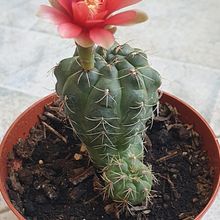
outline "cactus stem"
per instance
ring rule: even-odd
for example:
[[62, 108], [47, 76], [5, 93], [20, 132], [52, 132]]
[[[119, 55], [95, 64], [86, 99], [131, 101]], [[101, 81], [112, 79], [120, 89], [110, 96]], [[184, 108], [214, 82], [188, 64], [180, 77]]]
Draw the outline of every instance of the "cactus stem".
[[121, 174], [112, 170], [111, 173], [117, 175], [115, 176], [121, 177]]
[[114, 97], [110, 95], [110, 90], [108, 89], [104, 89], [104, 90], [97, 88], [94, 86], [96, 89], [102, 92], [104, 92], [103, 98], [102, 96], [99, 100], [98, 100], [94, 103], [98, 103], [105, 99], [106, 99], [106, 108], [108, 108], [109, 98], [110, 98], [117, 104], [116, 100], [113, 98]]
[[110, 139], [106, 133], [104, 133], [104, 134], [106, 138], [112, 146], [115, 146]]
[[77, 137], [79, 137], [78, 133], [75, 128], [75, 127], [72, 123], [71, 119], [68, 119], [71, 127], [70, 129], [72, 129], [73, 133], [76, 134]]
[[117, 53], [122, 50], [124, 45], [118, 45], [115, 49], [116, 54]]
[[104, 172], [101, 177], [102, 179], [108, 183], [112, 181], [107, 177], [107, 176], [105, 172]]
[[143, 164], [144, 150], [144, 146], [142, 140], [142, 133], [146, 130], [145, 125], [146, 121], [153, 117], [158, 108], [153, 109], [158, 100], [158, 96], [157, 90], [160, 84], [160, 77], [156, 70], [152, 69], [148, 64], [147, 57], [141, 50], [135, 49], [126, 44], [122, 45], [116, 44], [112, 47], [108, 51], [98, 46], [94, 52], [94, 47], [84, 48], [78, 45], [74, 57], [63, 60], [59, 64], [54, 70], [57, 81], [56, 88], [58, 93], [64, 100], [65, 111], [69, 117], [70, 123], [76, 133], [82, 141], [87, 145], [90, 161], [92, 161], [97, 168], [102, 169], [105, 186], [102, 191], [106, 197], [111, 197], [111, 200], [121, 202], [120, 207], [125, 208], [140, 204], [146, 201], [154, 181], [150, 167]]
[[110, 65], [114, 65], [118, 63], [119, 63], [119, 58], [117, 57], [115, 58], [111, 61], [112, 62], [108, 64]]
[[141, 180], [140, 177], [134, 176], [136, 177], [131, 178], [138, 183], [140, 183]]
[[89, 134], [92, 135], [98, 135], [90, 142], [92, 143], [97, 140], [97, 139], [101, 137], [102, 143], [103, 145], [104, 143], [105, 137], [107, 139], [109, 143], [113, 146], [115, 146], [112, 142], [108, 136], [105, 131], [100, 131], [102, 132], [93, 133], [95, 134]]
[[[143, 113], [146, 113], [146, 110], [144, 106], [144, 102], [142, 102], [140, 106], [138, 108], [140, 109], [137, 114], [133, 117], [131, 118], [133, 119], [137, 118], [142, 112], [143, 110]], [[130, 106], [130, 108], [131, 108], [131, 107]]]
[[119, 80], [127, 77], [131, 75], [130, 73], [129, 73], [125, 75], [117, 78]]
[[123, 76], [117, 78], [120, 79], [125, 78], [129, 76], [131, 76], [135, 78], [137, 82], [139, 88], [141, 88], [140, 83], [141, 81], [143, 86], [144, 84], [144, 82], [142, 78], [140, 77], [144, 75], [138, 72], [134, 69], [131, 69], [129, 73]]
[[98, 121], [103, 118], [103, 119], [108, 120], [119, 120], [119, 118], [117, 117], [108, 118], [100, 117], [96, 117], [90, 118], [86, 116], [85, 118], [91, 121]]
[[[139, 71], [138, 72], [138, 74], [143, 77], [150, 80], [150, 81], [155, 82], [155, 80], [150, 77], [148, 77], [143, 74]], [[143, 69], [147, 67], [147, 66], [143, 67], [140, 67], [135, 70], [137, 70]]]
[[129, 188], [123, 192], [126, 193], [124, 199], [125, 197], [125, 200], [129, 199], [129, 198], [131, 194], [131, 196], [134, 200], [134, 194], [135, 192], [132, 188]]
[[[135, 136], [139, 133], [135, 133], [135, 134], [128, 137], [125, 135], [128, 140], [123, 143], [125, 145], [129, 144], [130, 142], [134, 137], [135, 139]], [[127, 147], [129, 148], [130, 146], [130, 145]]]
[[109, 181], [107, 185], [106, 184], [106, 188], [104, 187], [108, 195], [109, 198], [111, 196], [109, 195], [114, 195], [114, 187], [113, 182]]
[[94, 70], [90, 70], [90, 73], [94, 73], [100, 76], [102, 76], [104, 75]]
[[[145, 201], [146, 205], [146, 207], [148, 203], [152, 203], [152, 199], [154, 198], [149, 192], [149, 190], [146, 196], [146, 203]], [[154, 191], [153, 189], [152, 191]]]
[[[111, 157], [111, 155], [108, 153], [105, 154], [103, 153], [103, 154], [99, 154], [101, 159], [105, 160], [107, 158], [107, 160], [110, 160]], [[102, 155], [103, 155], [103, 156]], [[101, 156], [102, 156], [102, 157]]]
[[114, 186], [112, 181], [110, 184], [109, 182], [109, 187], [108, 191], [109, 189], [108, 194], [110, 198], [110, 194], [112, 197], [114, 194]]
[[[103, 135], [103, 131], [99, 132], [93, 133], [88, 133], [85, 135], [92, 136], [99, 135], [101, 132]], [[123, 133], [119, 133], [113, 132], [115, 133], [106, 131], [104, 132], [107, 133], [110, 135], [120, 135]]]
[[144, 80], [140, 77], [141, 73], [140, 76], [136, 71], [135, 73], [137, 74], [132, 73], [132, 77], [133, 75], [136, 80], [139, 88], [141, 88], [141, 82], [143, 86], [144, 84]]
[[121, 176], [117, 178], [117, 180], [113, 183], [115, 184], [121, 181], [122, 179], [123, 183], [123, 186], [125, 186], [125, 181], [127, 177], [126, 175], [121, 175]]
[[78, 77], [77, 84], [79, 85], [81, 79], [84, 73], [85, 75], [86, 73], [87, 83], [88, 81], [88, 86], [91, 87], [90, 78], [89, 80], [88, 72], [86, 72], [78, 71], [81, 72], [80, 76]]
[[140, 122], [141, 124], [141, 119], [139, 119], [135, 122], [130, 124], [125, 124], [122, 126], [129, 127], [139, 124]]
[[73, 114], [74, 114], [76, 113], [72, 110], [70, 108], [67, 103], [68, 97], [66, 95], [64, 98], [64, 104], [67, 109]]
[[103, 149], [103, 147], [105, 152], [108, 148], [109, 148], [116, 151], [118, 149], [112, 146], [107, 144], [102, 144], [104, 145], [97, 145], [92, 147], [95, 149]]
[[90, 86], [91, 88], [90, 78], [89, 80], [88, 72], [86, 72], [86, 76], [89, 88]]
[[106, 61], [99, 57], [96, 57], [96, 59], [105, 64], [108, 65]]
[[144, 107], [145, 106], [143, 100], [142, 102], [138, 103], [140, 102], [137, 102], [138, 106], [134, 107], [130, 107], [128, 108], [135, 109], [139, 109]]
[[115, 165], [119, 167], [120, 171], [122, 172], [121, 166], [122, 168], [123, 163], [119, 161], [115, 161]]
[[89, 133], [95, 130], [101, 125], [102, 125], [102, 126], [106, 133], [107, 131], [107, 130], [105, 126], [105, 122], [101, 119], [99, 123], [94, 127], [87, 131], [87, 133]]
[[133, 58], [137, 55], [139, 55], [144, 59], [147, 61], [148, 61], [147, 57], [145, 57], [141, 51], [137, 51], [139, 52], [136, 51], [135, 52], [131, 52], [131, 53], [127, 55], [127, 57], [132, 56]]
[[101, 118], [97, 125], [86, 132], [88, 133], [95, 130], [96, 130], [101, 124], [106, 133], [109, 133], [106, 128], [105, 125], [107, 125], [112, 128], [117, 129], [121, 129], [118, 127], [114, 126], [107, 121], [102, 117]]
[[[131, 134], [132, 132], [133, 134], [133, 131], [137, 130], [136, 129], [135, 125], [132, 129], [129, 129], [131, 130], [124, 135], [127, 136]], [[137, 135], [140, 133], [138, 132], [139, 133], [135, 133]], [[134, 135], [130, 136], [132, 137]], [[130, 138], [129, 136], [128, 138]]]
[[105, 65], [110, 69], [111, 72], [113, 65], [109, 64]]
[[147, 194], [149, 193], [149, 189], [148, 188], [144, 188], [144, 193], [148, 193]]
[[94, 56], [94, 46], [93, 46], [86, 48], [85, 48], [81, 46], [76, 43], [79, 56], [81, 65], [84, 70], [88, 71], [94, 68], [94, 61], [95, 63]]
[[[76, 63], [81, 67], [82, 67], [81, 63], [77, 60], [79, 59], [76, 59]], [[74, 75], [76, 74], [78, 73], [74, 73]], [[80, 71], [81, 73], [81, 70]]]
[[[83, 72], [84, 71], [80, 70], [75, 73], [72, 75], [74, 76], [78, 74]], [[78, 63], [79, 65], [80, 66], [81, 66], [80, 63]], [[75, 61], [78, 62], [77, 60]]]
[[76, 124], [74, 125], [78, 125], [78, 123], [71, 119], [70, 118], [71, 123]]
[[79, 85], [81, 79], [84, 73], [82, 71], [78, 78], [77, 83]]

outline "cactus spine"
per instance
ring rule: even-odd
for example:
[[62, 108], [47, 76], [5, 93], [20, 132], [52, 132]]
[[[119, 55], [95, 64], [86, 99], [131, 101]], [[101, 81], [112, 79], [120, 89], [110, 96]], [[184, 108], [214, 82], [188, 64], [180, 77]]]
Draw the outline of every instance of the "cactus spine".
[[[76, 51], [73, 57], [63, 60], [59, 63], [54, 72], [57, 79], [56, 90], [58, 94], [63, 98], [65, 105], [65, 110], [71, 121], [74, 128], [81, 140], [87, 147], [91, 159], [96, 167], [103, 169], [103, 178], [105, 182], [105, 193], [115, 201], [133, 205], [140, 204], [148, 198], [153, 182], [153, 176], [150, 166], [146, 166], [142, 162], [144, 154], [142, 136], [145, 130], [145, 122], [153, 116], [153, 107], [158, 101], [158, 97], [157, 90], [161, 83], [159, 74], [148, 65], [147, 57], [143, 51], [131, 48], [128, 44], [120, 45], [116, 43], [108, 50], [98, 47], [96, 49], [90, 48], [90, 56], [78, 46]], [[93, 65], [88, 65], [90, 61]]]

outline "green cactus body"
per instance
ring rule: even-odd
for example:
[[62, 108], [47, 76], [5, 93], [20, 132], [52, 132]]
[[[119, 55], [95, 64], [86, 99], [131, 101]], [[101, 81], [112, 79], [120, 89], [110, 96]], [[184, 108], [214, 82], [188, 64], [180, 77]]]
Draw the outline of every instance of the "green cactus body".
[[145, 122], [153, 116], [153, 107], [158, 101], [158, 95], [157, 90], [161, 83], [159, 74], [149, 66], [145, 53], [138, 49], [133, 49], [127, 44], [122, 45], [116, 44], [112, 48], [106, 50], [100, 47], [96, 48], [94, 57], [95, 61], [93, 69], [86, 71], [82, 68], [77, 51], [74, 57], [62, 60], [55, 69], [55, 75], [57, 79], [56, 89], [58, 94], [63, 98], [65, 105], [65, 110], [71, 121], [74, 128], [81, 140], [87, 147], [91, 159], [96, 167], [103, 169], [103, 178], [106, 184], [105, 188], [107, 193], [113, 200], [130, 204], [135, 205], [142, 203], [149, 195], [153, 180], [153, 176], [150, 166], [146, 166], [142, 162], [144, 156], [142, 135], [145, 130]]

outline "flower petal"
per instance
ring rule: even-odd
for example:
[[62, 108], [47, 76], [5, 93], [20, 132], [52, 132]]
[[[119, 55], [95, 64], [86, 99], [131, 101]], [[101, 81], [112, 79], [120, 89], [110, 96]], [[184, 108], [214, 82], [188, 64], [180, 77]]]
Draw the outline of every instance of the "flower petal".
[[142, 1], [143, 0], [108, 0], [106, 4], [108, 5], [106, 5], [106, 9], [107, 9], [112, 12], [128, 6], [135, 4]]
[[110, 25], [129, 25], [143, 22], [147, 20], [148, 19], [147, 15], [143, 12], [134, 10], [130, 10], [130, 11], [123, 12], [112, 16], [106, 20], [105, 24]]
[[136, 24], [144, 22], [148, 20], [149, 19], [148, 15], [144, 12], [142, 11], [136, 10], [136, 18], [134, 20], [127, 24], [128, 25]]
[[91, 30], [90, 31], [89, 35], [92, 41], [98, 45], [104, 48], [106, 48], [106, 49], [111, 47], [114, 43], [114, 38], [113, 34], [109, 31], [105, 29], [97, 28], [95, 28]]
[[82, 31], [82, 28], [74, 24], [70, 23], [67, 23], [59, 25], [58, 30], [59, 34], [64, 38], [75, 38], [79, 36]]
[[72, 8], [74, 19], [75, 20], [80, 23], [84, 23], [88, 18], [89, 14], [89, 10], [87, 4], [83, 1], [79, 1], [81, 2], [73, 2], [72, 4]]
[[85, 24], [86, 24], [86, 27], [90, 29], [96, 27], [96, 28], [99, 27], [100, 28], [105, 26], [105, 20], [87, 20]]
[[70, 18], [63, 13], [58, 10], [55, 8], [50, 7], [45, 5], [41, 5], [37, 14], [39, 16], [43, 18], [45, 18], [49, 20], [55, 24], [59, 25], [64, 23], [68, 23], [70, 22]]
[[98, 13], [94, 15], [94, 19], [96, 20], [97, 19], [103, 19], [108, 15], [108, 11], [106, 10], [99, 12]]
[[63, 7], [70, 16], [72, 16], [72, 10], [71, 1], [67, 0], [57, 0], [59, 4]]

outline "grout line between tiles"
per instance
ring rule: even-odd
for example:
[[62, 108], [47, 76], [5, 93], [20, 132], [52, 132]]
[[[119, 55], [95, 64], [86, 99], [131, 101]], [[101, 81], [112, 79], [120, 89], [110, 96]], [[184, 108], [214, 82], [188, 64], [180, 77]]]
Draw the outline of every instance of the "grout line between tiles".
[[[188, 65], [192, 66], [196, 68], [201, 68], [212, 71], [219, 71], [220, 73], [220, 68], [216, 68], [211, 66], [207, 66], [200, 64], [189, 62], [181, 61], [179, 60], [166, 58], [162, 56], [157, 56], [151, 55], [153, 56], [149, 56], [149, 60], [154, 59], [163, 60], [167, 62], [173, 62], [177, 64], [184, 65]], [[55, 34], [52, 34], [45, 32], [32, 29], [24, 29], [22, 30], [18, 27], [14, 26], [10, 26], [10, 27], [6, 25], [2, 24], [0, 24], [0, 28], [1, 27], [8, 29], [14, 29], [19, 32], [26, 32], [24, 33], [31, 32], [38, 33], [49, 36], [55, 38], [59, 38], [59, 36]], [[145, 49], [144, 47], [143, 49]]]
[[33, 95], [23, 90], [15, 88], [10, 87], [12, 86], [8, 86], [2, 85], [0, 83], [0, 89], [4, 89], [9, 90], [15, 92], [21, 93], [28, 96], [36, 98], [41, 98], [42, 96]]

